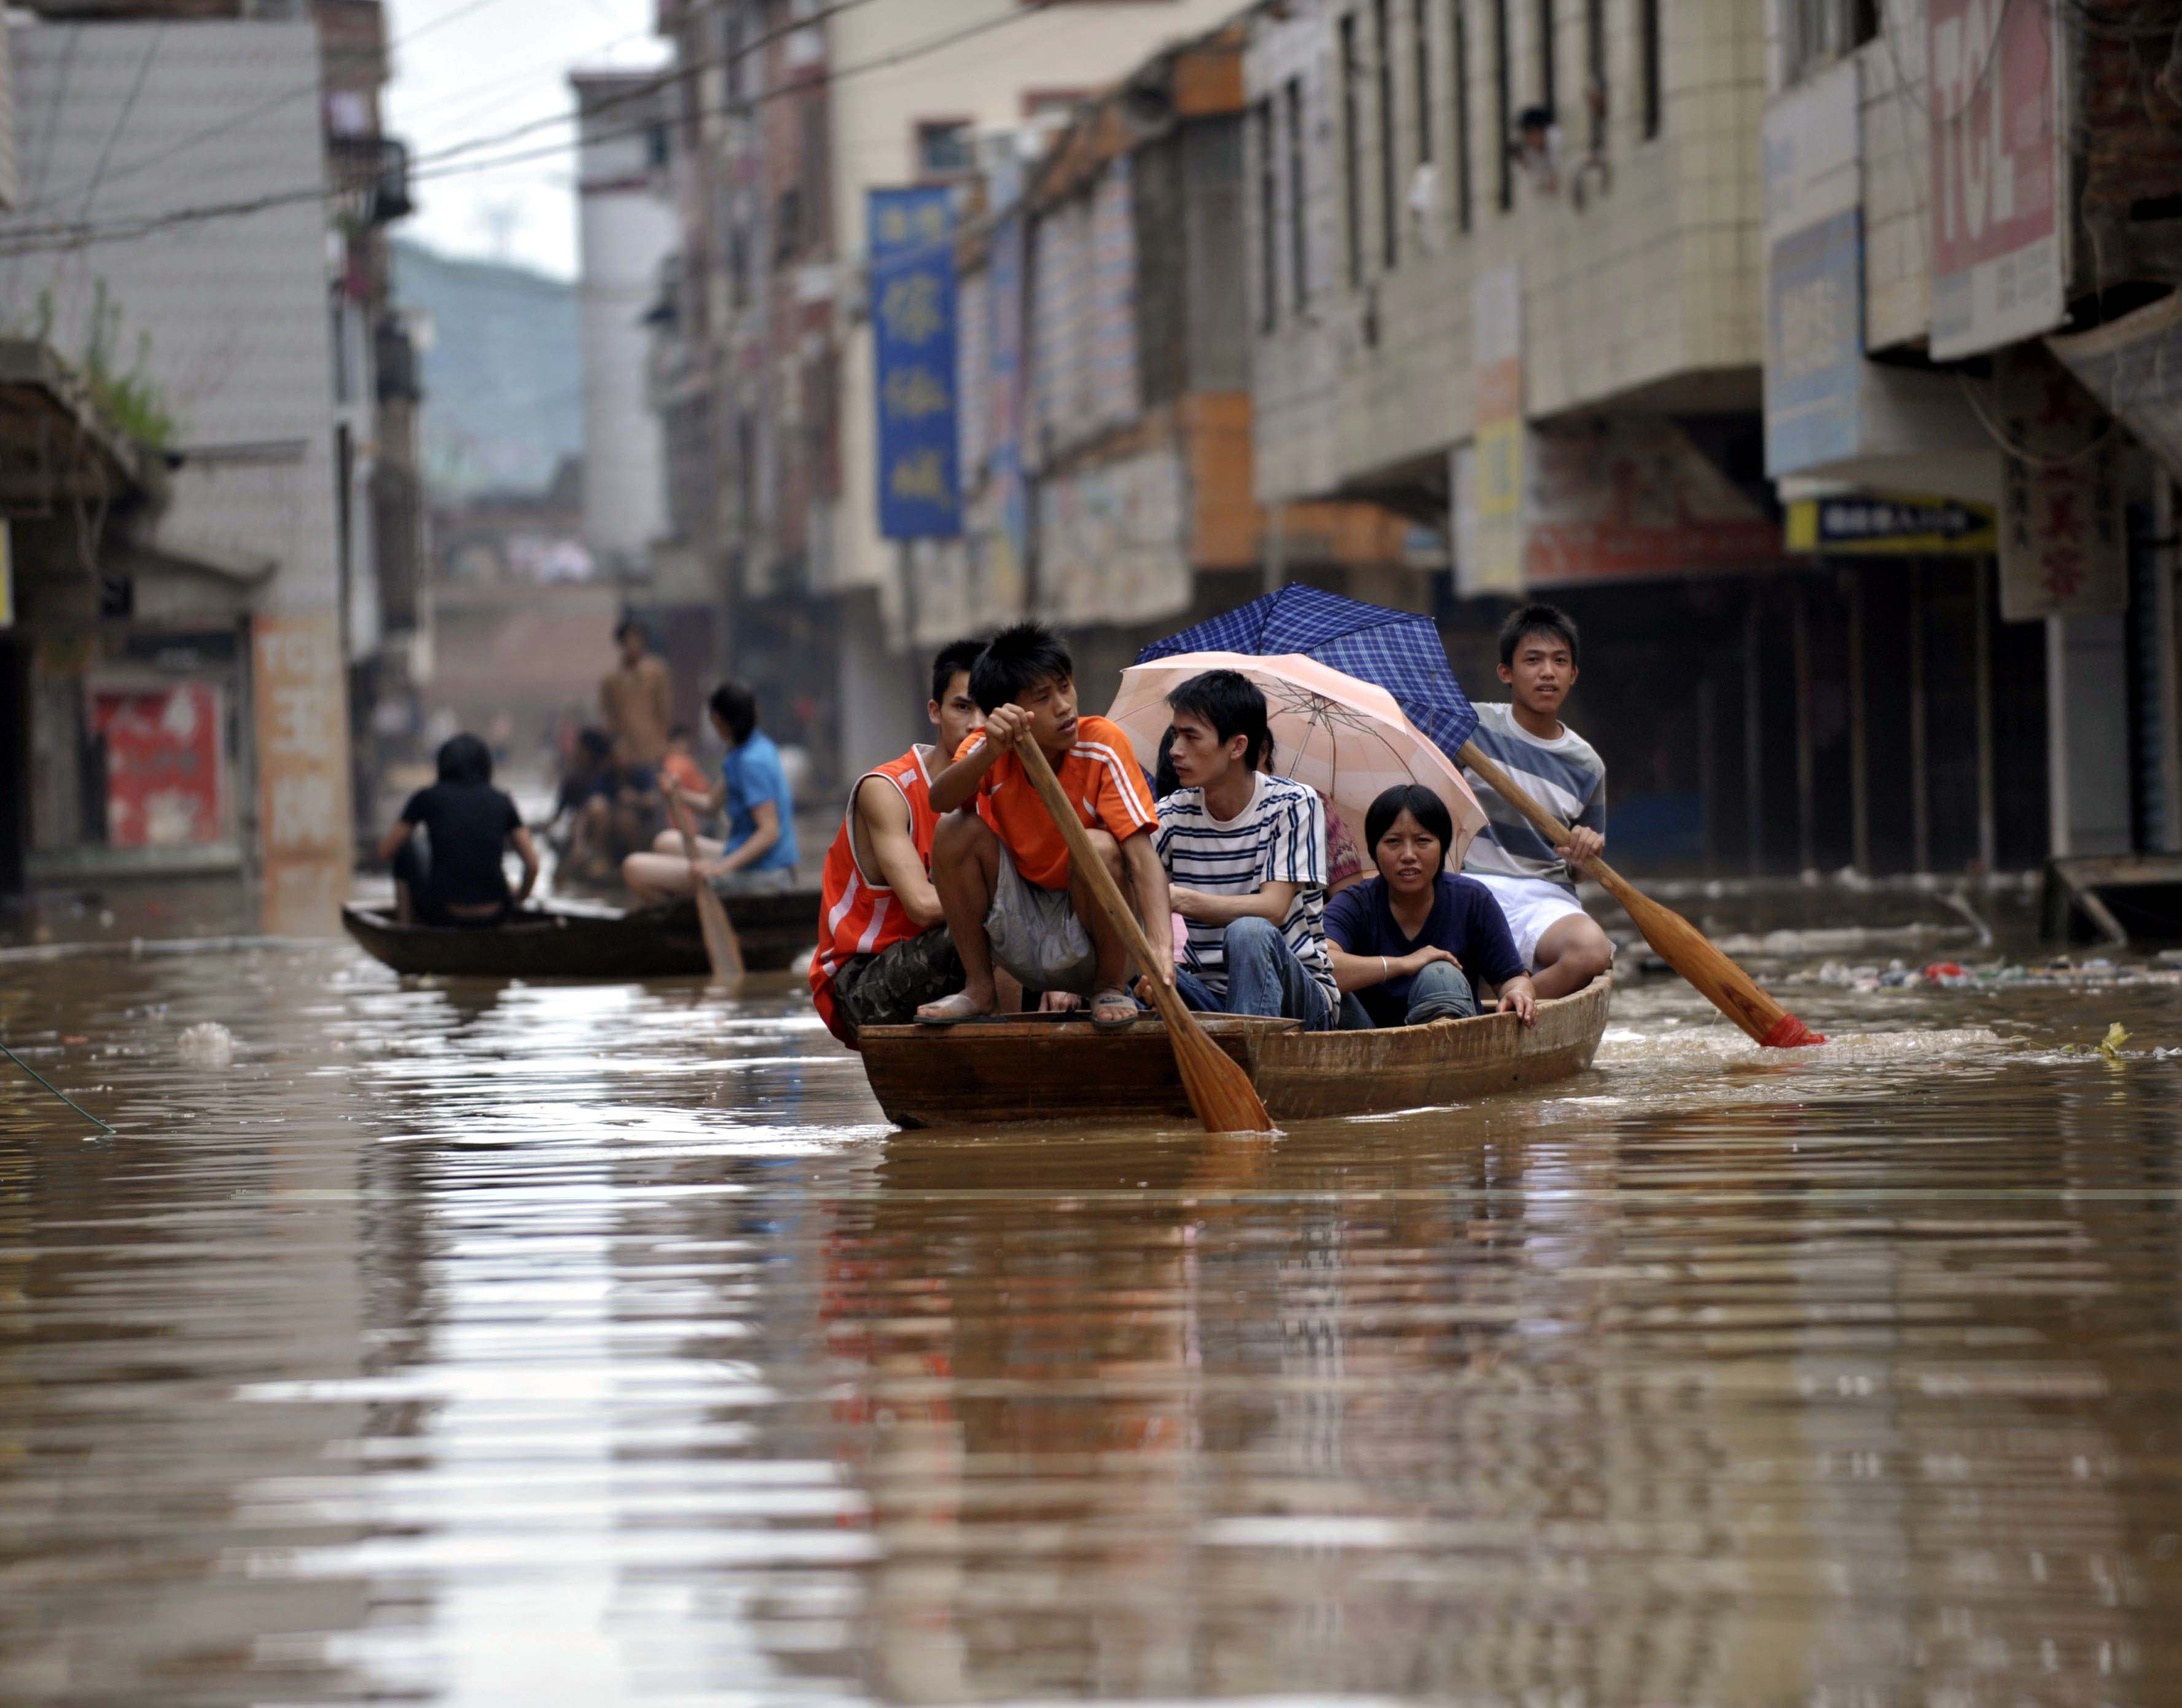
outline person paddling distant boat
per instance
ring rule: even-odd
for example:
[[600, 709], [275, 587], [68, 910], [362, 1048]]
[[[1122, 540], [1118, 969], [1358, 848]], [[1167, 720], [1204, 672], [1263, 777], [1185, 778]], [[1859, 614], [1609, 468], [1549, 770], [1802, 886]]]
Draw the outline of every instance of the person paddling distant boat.
[[[799, 857], [793, 824], [793, 803], [778, 748], [759, 728], [756, 698], [744, 685], [728, 681], [715, 690], [707, 707], [714, 729], [728, 745], [719, 786], [706, 791], [681, 791], [678, 799], [703, 815], [727, 814], [727, 840], [695, 838], [698, 870], [721, 893], [779, 892], [791, 887]], [[692, 894], [691, 865], [678, 833], [670, 828], [656, 839], [651, 852], [632, 854], [623, 862], [623, 882], [640, 899], [656, 899]]]
[[1128, 951], [1085, 879], [1073, 872], [1068, 846], [1014, 749], [1025, 734], [1041, 749], [1113, 879], [1129, 895], [1158, 964], [1138, 971], [1172, 984], [1167, 879], [1151, 844], [1157, 817], [1128, 736], [1105, 718], [1078, 716], [1072, 656], [1043, 624], [1024, 622], [996, 635], [970, 674], [970, 689], [987, 722], [931, 785], [932, 807], [944, 816], [933, 838], [933, 870], [950, 932], [966, 973], [963, 990], [917, 1010], [920, 1023], [946, 1027], [991, 1012], [997, 1001], [996, 964], [1031, 990], [1089, 996], [1094, 1024], [1109, 1029], [1131, 1024], [1138, 1007], [1127, 988]]
[[1578, 633], [1573, 620], [1551, 605], [1532, 604], [1516, 611], [1501, 629], [1499, 678], [1512, 690], [1509, 704], [1477, 704], [1475, 746], [1570, 829], [1569, 844], [1552, 849], [1526, 818], [1471, 768], [1464, 774], [1488, 821], [1464, 859], [1464, 873], [1484, 884], [1500, 905], [1516, 948], [1536, 978], [1536, 995], [1542, 999], [1564, 996], [1584, 987], [1612, 966], [1613, 947], [1602, 928], [1584, 912], [1576, 895], [1574, 868], [1604, 851], [1605, 764], [1591, 746], [1559, 720], [1562, 706], [1577, 679]]

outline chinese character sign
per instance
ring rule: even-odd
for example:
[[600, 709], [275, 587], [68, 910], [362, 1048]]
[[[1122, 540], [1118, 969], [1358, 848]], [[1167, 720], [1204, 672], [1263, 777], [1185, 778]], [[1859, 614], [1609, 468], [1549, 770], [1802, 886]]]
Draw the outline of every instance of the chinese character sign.
[[1472, 326], [1476, 404], [1474, 444], [1457, 450], [1454, 485], [1458, 497], [1456, 584], [1463, 596], [1520, 593], [1524, 580], [1526, 463], [1528, 433], [1523, 412], [1521, 275], [1513, 265], [1481, 273], [1473, 283]]
[[2059, 324], [2065, 314], [2061, 133], [2057, 121], [2060, 8], [2018, 0], [1930, 0], [1929, 26], [1932, 219], [1930, 349], [1936, 359], [1953, 359], [1996, 348]]
[[2040, 347], [2026, 346], [2004, 352], [1995, 363], [1995, 382], [2009, 453], [2003, 458], [2000, 570], [2002, 618], [2013, 623], [2049, 617], [2118, 613], [2126, 607], [2128, 584], [2118, 447], [2113, 424], [2096, 399]]
[[878, 516], [880, 534], [892, 539], [955, 537], [961, 534], [959, 446], [957, 424], [956, 276], [951, 191], [943, 186], [869, 191], [870, 302], [875, 344]]
[[258, 851], [264, 886], [265, 928], [273, 931], [302, 932], [329, 928], [347, 888], [352, 840], [346, 689], [338, 621], [330, 612], [254, 618], [252, 657], [257, 755]]
[[1767, 473], [1775, 477], [1854, 458], [1858, 446], [1863, 369], [1863, 249], [1858, 64], [1852, 59], [1800, 86], [1769, 108], [1765, 121], [1764, 173], [1767, 258], [1767, 357], [1764, 371]]

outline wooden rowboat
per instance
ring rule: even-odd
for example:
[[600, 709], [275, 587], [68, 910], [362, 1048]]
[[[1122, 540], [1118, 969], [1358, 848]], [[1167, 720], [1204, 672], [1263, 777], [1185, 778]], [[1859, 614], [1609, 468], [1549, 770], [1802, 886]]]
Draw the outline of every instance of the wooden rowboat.
[[[398, 923], [389, 911], [348, 905], [342, 911], [343, 926], [365, 951], [398, 973], [456, 976], [623, 980], [705, 975], [709, 966], [693, 901], [686, 900], [628, 911], [561, 901], [518, 914], [509, 923], [485, 930]], [[785, 969], [817, 941], [819, 894], [808, 890], [773, 894], [732, 896], [723, 898], [751, 972]]]
[[[1247, 1072], [1274, 1118], [1288, 1121], [1443, 1106], [1571, 1077], [1590, 1066], [1608, 1020], [1612, 979], [1603, 976], [1581, 992], [1540, 1004], [1537, 1027], [1525, 1029], [1515, 1016], [1497, 1014], [1409, 1028], [1307, 1034], [1296, 1021], [1203, 1016], [1208, 1032]], [[1080, 1017], [1020, 1015], [940, 1029], [911, 1025], [865, 1028], [859, 1042], [871, 1088], [888, 1117], [902, 1128], [1063, 1120], [1188, 1119], [1191, 1114], [1162, 1023], [1149, 1014], [1122, 1032], [1099, 1033]]]

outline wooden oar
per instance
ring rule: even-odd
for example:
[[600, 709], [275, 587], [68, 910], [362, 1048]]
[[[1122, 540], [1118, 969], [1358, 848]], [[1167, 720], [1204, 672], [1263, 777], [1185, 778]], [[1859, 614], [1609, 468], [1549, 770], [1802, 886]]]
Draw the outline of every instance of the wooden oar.
[[[1582, 868], [1620, 903], [1660, 957], [1762, 1046], [1781, 1048], [1824, 1044], [1825, 1040], [1774, 1000], [1734, 962], [1684, 918], [1644, 896], [1601, 858], [1584, 862]], [[1553, 848], [1565, 846], [1570, 831], [1537, 803], [1472, 741], [1465, 743], [1456, 757], [1525, 817]]]
[[1272, 1132], [1275, 1126], [1243, 1068], [1216, 1045], [1172, 987], [1149, 973], [1156, 962], [1153, 948], [1133, 909], [1092, 844], [1076, 810], [1065, 794], [1042, 751], [1027, 733], [1017, 738], [1016, 750], [1029, 778], [1068, 846], [1072, 866], [1087, 875], [1093, 894], [1147, 975], [1143, 982], [1165, 1023], [1183, 1088], [1193, 1108], [1209, 1132]]
[[678, 833], [689, 868], [695, 902], [713, 983], [729, 987], [739, 985], [745, 975], [745, 962], [739, 945], [720, 896], [701, 870], [693, 825], [688, 811], [670, 785], [666, 796], [670, 816]]

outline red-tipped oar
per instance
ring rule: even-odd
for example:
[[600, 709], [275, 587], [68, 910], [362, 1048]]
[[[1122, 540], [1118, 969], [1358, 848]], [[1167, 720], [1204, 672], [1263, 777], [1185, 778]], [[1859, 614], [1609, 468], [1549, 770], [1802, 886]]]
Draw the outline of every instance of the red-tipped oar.
[[[1244, 1069], [1218, 1046], [1172, 987], [1149, 975], [1141, 982], [1163, 1019], [1184, 1090], [1192, 1107], [1209, 1132], [1272, 1132], [1275, 1125]], [[1127, 943], [1139, 968], [1147, 971], [1156, 963], [1153, 948], [1133, 909], [1094, 847], [1077, 812], [1061, 788], [1044, 754], [1027, 733], [1018, 738], [1016, 747], [1027, 774], [1067, 844], [1074, 868], [1086, 874], [1095, 898]]]
[[[1762, 1046], [1780, 1048], [1819, 1045], [1827, 1041], [1772, 998], [1731, 958], [1682, 917], [1643, 895], [1600, 858], [1581, 867], [1620, 903], [1660, 957]], [[1474, 741], [1464, 743], [1457, 757], [1530, 822], [1552, 848], [1566, 846], [1570, 831], [1533, 801], [1507, 773], [1479, 751]]]

